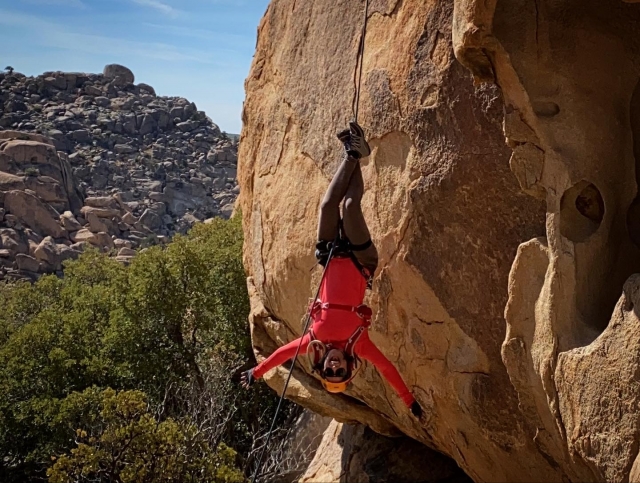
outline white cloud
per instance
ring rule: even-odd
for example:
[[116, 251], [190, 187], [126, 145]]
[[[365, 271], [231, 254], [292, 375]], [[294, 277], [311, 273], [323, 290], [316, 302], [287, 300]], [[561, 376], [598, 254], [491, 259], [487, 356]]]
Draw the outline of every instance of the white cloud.
[[81, 52], [102, 55], [108, 55], [114, 58], [124, 57], [133, 55], [144, 58], [168, 61], [184, 61], [205, 64], [214, 64], [214, 58], [210, 52], [195, 49], [178, 47], [174, 45], [158, 42], [150, 42], [131, 40], [118, 37], [112, 37], [71, 31], [68, 26], [55, 23], [33, 15], [16, 13], [0, 8], [0, 25], [6, 25], [12, 27], [20, 26], [31, 32], [31, 39], [39, 41], [41, 45], [51, 48], [57, 48], [75, 52]]
[[167, 15], [176, 16], [179, 12], [178, 10], [171, 6], [167, 4], [157, 0], [133, 0], [133, 2], [137, 4], [142, 6], [146, 6], [157, 10]]

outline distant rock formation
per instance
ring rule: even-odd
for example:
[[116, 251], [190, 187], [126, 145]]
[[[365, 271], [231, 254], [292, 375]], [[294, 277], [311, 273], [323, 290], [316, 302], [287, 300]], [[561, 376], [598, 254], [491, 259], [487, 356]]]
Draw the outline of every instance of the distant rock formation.
[[[227, 137], [197, 106], [182, 98], [156, 96], [154, 89], [146, 84], [133, 85], [134, 74], [124, 66], [108, 65], [103, 75], [51, 72], [33, 78], [17, 73], [0, 73], [0, 230], [7, 242], [0, 245], [0, 278], [36, 278], [38, 273], [59, 272], [61, 260], [77, 255], [86, 244], [114, 250], [120, 260], [129, 260], [135, 247], [166, 240], [176, 233], [185, 232], [193, 223], [217, 216], [228, 217], [232, 213], [238, 190], [236, 182], [237, 141]], [[48, 253], [65, 254], [46, 259], [36, 257], [35, 248], [47, 238]]]

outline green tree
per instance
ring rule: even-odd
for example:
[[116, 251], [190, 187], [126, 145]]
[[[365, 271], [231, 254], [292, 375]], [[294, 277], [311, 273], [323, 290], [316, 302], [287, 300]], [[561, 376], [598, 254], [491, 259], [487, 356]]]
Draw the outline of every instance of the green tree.
[[55, 463], [47, 472], [50, 483], [110, 482], [131, 483], [240, 483], [245, 481], [243, 475], [235, 466], [235, 452], [222, 443], [214, 451], [195, 426], [187, 421], [178, 421], [171, 418], [159, 421], [149, 412], [146, 396], [138, 391], [117, 392], [111, 389], [100, 392], [90, 389], [82, 393], [77, 393], [66, 401], [64, 408], [73, 420], [82, 412], [83, 424], [75, 430], [77, 446], [68, 453], [57, 457]]
[[[251, 452], [273, 413], [276, 397], [264, 384], [249, 392], [239, 391], [229, 378], [252, 358], [247, 319], [249, 304], [242, 258], [242, 232], [240, 219], [197, 225], [188, 235], [176, 237], [167, 247], [152, 247], [141, 253], [126, 267], [96, 251], [87, 251], [78, 260], [65, 263], [64, 278], [45, 276], [33, 285], [24, 283], [0, 286], [0, 426], [0, 482], [26, 482], [42, 476], [51, 463], [51, 456], [68, 452], [75, 443], [74, 429], [87, 427], [85, 422], [74, 419], [68, 405], [91, 388], [143, 392], [157, 411], [158, 421], [189, 419], [203, 434], [211, 449], [223, 442], [237, 450], [242, 461]], [[291, 412], [282, 413], [282, 421]]]

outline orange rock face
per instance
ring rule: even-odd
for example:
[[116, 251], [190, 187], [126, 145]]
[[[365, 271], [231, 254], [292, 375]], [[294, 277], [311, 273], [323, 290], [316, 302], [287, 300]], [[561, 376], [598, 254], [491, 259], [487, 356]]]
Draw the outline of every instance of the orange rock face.
[[[474, 1], [372, 0], [367, 35], [359, 118], [370, 138], [373, 154], [362, 163], [366, 187], [364, 208], [381, 261], [368, 302], [375, 310], [371, 338], [398, 368], [428, 414], [423, 423], [415, 420], [372, 366], [365, 368], [343, 396], [325, 393], [304, 364], [296, 370], [288, 397], [338, 421], [359, 421], [386, 435], [403, 433], [453, 458], [476, 481], [627, 481], [638, 451], [638, 360], [637, 277], [625, 281], [640, 265], [636, 169], [640, 143], [639, 44], [640, 6], [616, 1], [606, 7], [595, 1]], [[255, 58], [248, 78], [239, 166], [240, 202], [245, 224], [245, 262], [252, 301], [251, 327], [258, 359], [301, 333], [303, 313], [319, 279], [313, 256], [318, 205], [341, 156], [335, 134], [351, 117], [363, 2], [348, 0], [317, 1], [273, 0], [260, 26]], [[267, 383], [280, 390], [286, 371], [282, 368], [267, 375]]]
[[640, 6], [616, 2], [603, 3], [594, 1], [494, 2], [457, 1], [453, 41], [457, 56], [479, 79], [495, 82], [502, 88], [505, 106], [505, 136], [513, 151], [510, 165], [524, 191], [545, 200], [547, 211], [546, 236], [522, 244], [512, 267], [506, 316], [508, 330], [501, 354], [527, 420], [527, 431], [543, 454], [549, 454], [566, 480], [585, 481], [638, 481], [636, 457], [640, 434], [637, 422], [640, 388], [635, 375], [640, 365], [637, 310], [638, 272], [640, 268], [640, 214], [638, 192], [640, 153], [640, 48], [637, 35], [640, 24]]

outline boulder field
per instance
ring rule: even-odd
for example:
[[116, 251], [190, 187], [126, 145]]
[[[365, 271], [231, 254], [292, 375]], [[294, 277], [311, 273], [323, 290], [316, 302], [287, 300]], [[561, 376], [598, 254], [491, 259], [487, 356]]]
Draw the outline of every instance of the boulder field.
[[112, 252], [123, 262], [129, 261], [137, 248], [167, 240], [176, 233], [184, 233], [195, 223], [217, 216], [230, 217], [239, 188], [236, 182], [237, 141], [224, 133], [194, 104], [183, 98], [157, 96], [153, 87], [142, 83], [134, 84], [135, 76], [127, 67], [114, 64], [105, 67], [103, 74], [48, 72], [32, 78], [14, 71], [0, 74], [0, 260], [0, 279], [36, 279], [41, 273], [60, 273], [63, 260], [76, 257], [88, 244]]

